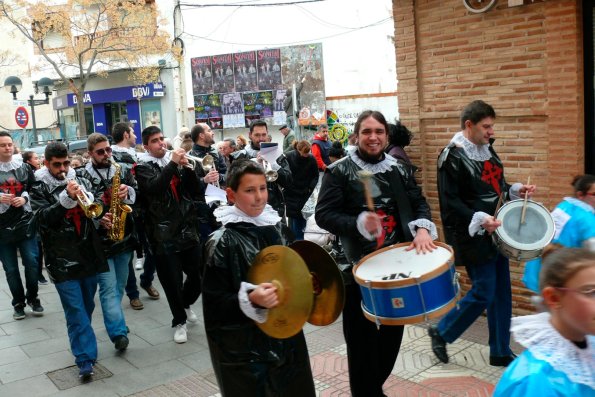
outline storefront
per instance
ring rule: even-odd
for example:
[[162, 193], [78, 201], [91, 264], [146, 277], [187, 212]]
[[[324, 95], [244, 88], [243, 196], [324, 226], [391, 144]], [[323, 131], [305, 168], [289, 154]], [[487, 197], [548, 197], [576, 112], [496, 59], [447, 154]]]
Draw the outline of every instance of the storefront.
[[[161, 99], [165, 94], [165, 86], [161, 83], [153, 83], [142, 86], [132, 86], [90, 91], [85, 92], [83, 96], [85, 107], [85, 115], [88, 133], [97, 132], [108, 135], [114, 124], [120, 122], [130, 122], [137, 133], [137, 142], [140, 143], [140, 131], [150, 125], [155, 125], [162, 129], [162, 118]], [[74, 94], [70, 93], [53, 99], [53, 108], [59, 112], [61, 123], [61, 135], [68, 140], [79, 138], [79, 130], [78, 113], [76, 108], [77, 100]]]

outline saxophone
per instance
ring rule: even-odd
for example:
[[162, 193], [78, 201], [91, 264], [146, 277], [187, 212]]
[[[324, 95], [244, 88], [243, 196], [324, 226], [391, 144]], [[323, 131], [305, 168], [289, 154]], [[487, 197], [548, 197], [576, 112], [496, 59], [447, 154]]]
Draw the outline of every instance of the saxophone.
[[112, 181], [111, 202], [109, 211], [112, 215], [112, 225], [108, 233], [109, 239], [113, 241], [120, 241], [124, 238], [126, 217], [128, 213], [133, 212], [130, 206], [126, 204], [122, 204], [118, 194], [120, 185], [120, 174], [121, 166], [110, 157], [111, 162], [115, 168], [115, 172]]

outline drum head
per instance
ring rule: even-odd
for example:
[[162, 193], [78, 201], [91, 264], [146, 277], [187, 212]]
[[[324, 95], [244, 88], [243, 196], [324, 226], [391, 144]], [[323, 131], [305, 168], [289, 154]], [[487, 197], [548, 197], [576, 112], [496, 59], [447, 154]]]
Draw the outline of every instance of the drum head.
[[396, 279], [411, 278], [418, 278], [428, 273], [446, 263], [452, 258], [452, 252], [446, 244], [436, 243], [438, 248], [430, 253], [422, 254], [417, 254], [415, 249], [408, 251], [406, 249], [410, 243], [405, 243], [385, 248], [363, 258], [355, 271], [355, 275], [362, 280], [377, 281], [387, 281]]
[[504, 205], [499, 211], [496, 219], [500, 220], [503, 224], [495, 231], [498, 235], [506, 244], [523, 251], [539, 250], [546, 246], [553, 238], [555, 230], [554, 222], [548, 210], [540, 204], [532, 201], [527, 202], [525, 217], [525, 222], [521, 224], [522, 211], [524, 200], [515, 200]]

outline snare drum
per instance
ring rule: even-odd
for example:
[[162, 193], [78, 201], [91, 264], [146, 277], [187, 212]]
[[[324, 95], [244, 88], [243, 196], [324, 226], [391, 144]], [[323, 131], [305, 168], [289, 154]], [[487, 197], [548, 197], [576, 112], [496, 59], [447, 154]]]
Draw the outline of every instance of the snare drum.
[[492, 236], [494, 243], [502, 254], [507, 257], [519, 261], [524, 261], [536, 258], [540, 256], [543, 250], [553, 239], [555, 232], [555, 224], [553, 218], [548, 210], [542, 205], [531, 200], [527, 200], [525, 215], [525, 222], [521, 225], [522, 209], [524, 204], [524, 200], [520, 199], [511, 201], [503, 205], [496, 214], [496, 219], [502, 222], [502, 225], [496, 229]]
[[360, 287], [362, 295], [362, 309], [366, 317], [377, 324], [396, 325], [419, 323], [446, 314], [456, 303], [459, 293], [459, 288], [455, 274], [452, 248], [445, 243], [435, 242], [438, 248], [430, 253], [417, 254], [415, 249], [406, 251], [410, 243], [403, 243], [386, 247], [366, 256], [354, 267], [353, 272], [356, 281]]

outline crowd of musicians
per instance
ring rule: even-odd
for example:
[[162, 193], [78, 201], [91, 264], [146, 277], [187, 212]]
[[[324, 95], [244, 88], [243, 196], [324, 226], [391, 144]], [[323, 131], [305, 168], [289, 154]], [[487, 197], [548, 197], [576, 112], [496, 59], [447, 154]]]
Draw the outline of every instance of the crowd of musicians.
[[[97, 344], [91, 321], [97, 291], [107, 332], [116, 350], [125, 351], [130, 342], [121, 300], [126, 292], [134, 309], [142, 309], [133, 265], [135, 256], [145, 260], [139, 286], [154, 300], [161, 296], [152, 284], [156, 272], [171, 311], [174, 342], [183, 343], [189, 338], [186, 323], [199, 320], [191, 307], [202, 294], [205, 323], [211, 356], [223, 396], [297, 396], [316, 395], [303, 334], [282, 341], [266, 335], [253, 324], [265, 321], [267, 310], [279, 304], [274, 284], [251, 285], [245, 276], [257, 252], [268, 246], [303, 239], [306, 223], [301, 210], [316, 190], [318, 196], [313, 218], [319, 227], [335, 235], [345, 258], [340, 264], [347, 296], [342, 314], [352, 396], [384, 396], [383, 386], [394, 367], [403, 335], [404, 325], [377, 325], [363, 315], [361, 290], [352, 277], [352, 268], [365, 256], [384, 247], [406, 242], [419, 256], [434, 251], [438, 235], [429, 206], [415, 178], [416, 169], [403, 150], [412, 136], [402, 124], [390, 125], [379, 111], [365, 111], [358, 117], [347, 151], [329, 141], [327, 126], [320, 126], [312, 141], [297, 140], [292, 130], [283, 125], [282, 153], [272, 160], [259, 152], [272, 137], [265, 121], [257, 120], [250, 125], [247, 143], [226, 137], [216, 149], [214, 133], [207, 124], [198, 124], [176, 138], [170, 150], [162, 130], [152, 125], [141, 132], [143, 152], [135, 151], [136, 134], [129, 123], [116, 123], [110, 138], [96, 132], [88, 136], [88, 163], [73, 167], [73, 159], [62, 142], [48, 143], [42, 164], [30, 153], [15, 155], [11, 135], [0, 131], [0, 258], [7, 276], [16, 321], [25, 318], [27, 304], [33, 316], [44, 315], [38, 295], [41, 256], [64, 310], [71, 349], [81, 377], [91, 377], [97, 357]], [[428, 327], [432, 351], [441, 362], [448, 363], [447, 345], [454, 342], [483, 312], [487, 310], [490, 365], [506, 367], [516, 358], [509, 346], [512, 306], [509, 261], [493, 245], [491, 235], [502, 223], [494, 217], [500, 203], [534, 195], [535, 185], [507, 182], [502, 162], [493, 147], [496, 111], [479, 99], [466, 106], [461, 115], [461, 129], [439, 155], [437, 172], [441, 217], [447, 243], [453, 247], [457, 265], [465, 267], [473, 288], [435, 325]], [[595, 179], [587, 175], [575, 181], [576, 198], [569, 201], [587, 209], [583, 223], [591, 226], [575, 247], [595, 237], [593, 214]], [[212, 200], [213, 189], [226, 191], [227, 201]], [[372, 177], [369, 192], [361, 180], [363, 171]], [[17, 248], [24, 268], [25, 287], [19, 272]], [[592, 323], [582, 337], [595, 334]]]

